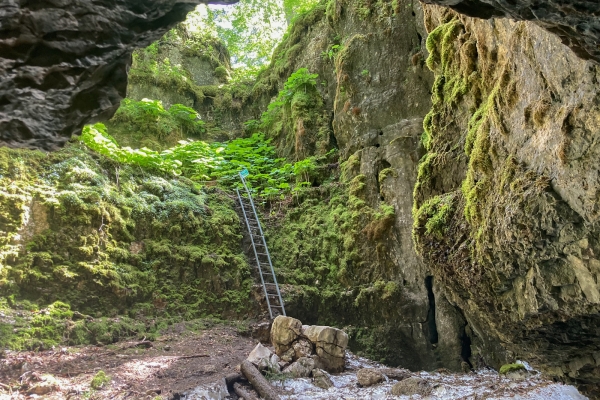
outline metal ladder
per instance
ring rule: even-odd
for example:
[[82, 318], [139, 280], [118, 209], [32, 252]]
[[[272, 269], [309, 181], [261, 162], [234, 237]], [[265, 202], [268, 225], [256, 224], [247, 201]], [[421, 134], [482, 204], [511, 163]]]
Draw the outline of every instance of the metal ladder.
[[273, 319], [278, 315], [286, 315], [283, 301], [277, 281], [264, 235], [252, 197], [243, 175], [240, 173], [239, 175], [247, 195], [247, 199], [240, 194], [240, 190], [236, 188], [236, 191], [241, 208], [244, 220], [249, 233], [256, 261], [256, 265], [260, 278], [268, 307], [270, 318]]

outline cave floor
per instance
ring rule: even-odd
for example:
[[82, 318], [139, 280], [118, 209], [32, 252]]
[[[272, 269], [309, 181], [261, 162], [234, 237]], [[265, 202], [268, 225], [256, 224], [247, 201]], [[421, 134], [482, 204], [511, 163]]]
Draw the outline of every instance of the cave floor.
[[[228, 374], [236, 372], [236, 367], [245, 359], [256, 344], [256, 340], [240, 335], [234, 326], [220, 325], [196, 333], [175, 325], [155, 341], [120, 342], [106, 346], [64, 347], [42, 352], [8, 352], [0, 360], [0, 399], [42, 398], [49, 399], [134, 399], [178, 398], [188, 389], [218, 381]], [[91, 388], [92, 379], [101, 369], [111, 380], [96, 391]]]
[[[0, 400], [40, 398], [49, 399], [187, 399], [230, 399], [223, 384], [223, 377], [240, 371], [239, 366], [258, 342], [243, 334], [244, 330], [231, 325], [218, 324], [202, 331], [191, 331], [182, 323], [174, 325], [154, 341], [126, 341], [104, 346], [63, 347], [41, 352], [6, 352], [0, 360]], [[575, 387], [552, 382], [533, 371], [527, 379], [512, 380], [488, 369], [468, 373], [451, 373], [445, 370], [430, 372], [414, 372], [411, 376], [427, 381], [431, 389], [429, 396], [393, 396], [390, 389], [397, 381], [389, 380], [370, 387], [359, 387], [356, 374], [360, 368], [378, 368], [383, 366], [348, 352], [345, 372], [329, 376], [334, 386], [327, 390], [319, 389], [307, 378], [272, 380], [273, 386], [283, 400], [416, 399], [423, 398], [441, 400], [468, 399], [504, 399], [551, 400], [586, 399]], [[91, 383], [100, 370], [111, 379], [97, 389], [92, 389]]]

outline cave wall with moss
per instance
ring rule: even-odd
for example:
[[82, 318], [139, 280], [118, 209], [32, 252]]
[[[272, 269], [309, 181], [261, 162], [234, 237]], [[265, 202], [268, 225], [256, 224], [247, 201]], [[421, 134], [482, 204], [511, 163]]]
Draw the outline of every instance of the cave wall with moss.
[[415, 191], [415, 240], [417, 248], [452, 302], [462, 309], [471, 329], [474, 355], [495, 367], [507, 361], [524, 358], [551, 376], [576, 383], [591, 393], [597, 390], [600, 374], [599, 336], [600, 280], [598, 209], [598, 123], [600, 116], [599, 68], [595, 63], [582, 60], [556, 37], [532, 23], [503, 20], [484, 21], [463, 16], [443, 8], [426, 6], [425, 19], [429, 33], [427, 47], [431, 54], [426, 63], [435, 73], [431, 110], [425, 117], [423, 143], [427, 151], [420, 164]]
[[[327, 129], [282, 129], [270, 133], [283, 154], [292, 157], [321, 154], [329, 148], [336, 148], [340, 163], [324, 164], [312, 180], [313, 187], [281, 204], [273, 204], [265, 210], [268, 239], [278, 278], [282, 283], [288, 314], [299, 318], [305, 323], [328, 324], [344, 327], [350, 335], [350, 349], [395, 366], [429, 370], [441, 367], [460, 370], [462, 361], [469, 360], [468, 350], [463, 347], [466, 323], [458, 310], [448, 302], [439, 286], [414, 250], [412, 239], [412, 194], [417, 175], [417, 166], [423, 150], [420, 140], [423, 117], [431, 107], [430, 94], [433, 76], [425, 66], [425, 31], [421, 5], [408, 1], [367, 3], [360, 1], [328, 1], [307, 14], [294, 25], [276, 51], [269, 69], [260, 76], [253, 92], [274, 96], [291, 73], [302, 67], [318, 75], [317, 88], [322, 99], [311, 118]], [[292, 113], [288, 126], [297, 127], [302, 117]], [[310, 149], [307, 155], [298, 149]]]
[[[241, 247], [242, 231], [231, 194], [215, 189], [206, 189], [187, 179], [144, 171], [138, 167], [120, 164], [88, 151], [83, 144], [75, 143], [58, 152], [49, 154], [25, 150], [0, 149], [0, 317], [1, 345], [16, 348], [43, 348], [60, 343], [110, 342], [131, 334], [155, 331], [161, 325], [203, 317], [242, 318], [258, 314], [258, 307], [253, 301], [250, 269]], [[44, 318], [57, 310], [66, 312], [67, 317]], [[104, 330], [95, 335], [93, 326]], [[82, 321], [73, 321], [73, 312]], [[130, 327], [123, 327], [123, 321], [129, 321]]]

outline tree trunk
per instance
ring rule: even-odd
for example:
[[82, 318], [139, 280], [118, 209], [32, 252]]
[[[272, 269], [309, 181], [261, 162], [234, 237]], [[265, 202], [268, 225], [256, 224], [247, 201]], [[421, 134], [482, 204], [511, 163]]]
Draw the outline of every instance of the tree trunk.
[[248, 380], [253, 386], [260, 396], [266, 400], [280, 400], [280, 398], [273, 388], [270, 384], [260, 372], [252, 363], [247, 360], [241, 363], [241, 372]]

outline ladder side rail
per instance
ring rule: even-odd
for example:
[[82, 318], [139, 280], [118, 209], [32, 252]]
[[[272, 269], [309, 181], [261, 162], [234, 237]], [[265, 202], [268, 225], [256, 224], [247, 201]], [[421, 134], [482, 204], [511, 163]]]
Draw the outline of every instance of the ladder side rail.
[[259, 271], [259, 275], [267, 303], [271, 320], [273, 316], [270, 304], [268, 297], [266, 286], [264, 280], [262, 271], [258, 255], [250, 227], [250, 226], [239, 190], [236, 187], [236, 191], [245, 222], [248, 230], [251, 242], [255, 256], [257, 267]]
[[286, 316], [284, 304], [274, 270], [272, 263], [270, 253], [266, 241], [254, 203], [251, 194], [243, 176], [240, 175], [243, 184], [249, 197], [250, 203], [256, 220], [258, 225], [259, 230], [265, 249], [271, 271], [275, 285], [279, 301], [282, 311], [283, 315]]

